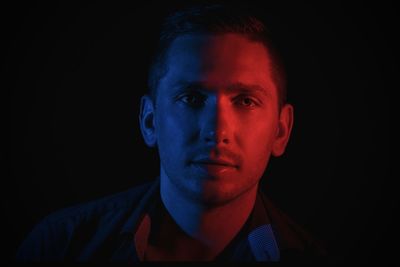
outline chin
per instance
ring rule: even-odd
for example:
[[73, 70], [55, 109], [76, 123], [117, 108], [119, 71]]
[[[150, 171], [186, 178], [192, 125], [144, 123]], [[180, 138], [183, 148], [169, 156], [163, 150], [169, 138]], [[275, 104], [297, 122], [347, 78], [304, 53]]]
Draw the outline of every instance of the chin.
[[[236, 199], [255, 186], [257, 182], [252, 179], [242, 180], [236, 174], [229, 177], [213, 177], [201, 176], [197, 173], [188, 173], [185, 177], [191, 177], [191, 179], [184, 180], [178, 179], [171, 179], [172, 182], [179, 190], [187, 198], [207, 206], [220, 206], [228, 203]], [[170, 176], [174, 178], [178, 176]]]
[[220, 181], [212, 181], [204, 184], [202, 190], [200, 197], [202, 201], [205, 205], [210, 205], [217, 206], [226, 204], [234, 200], [239, 197], [244, 193], [248, 191], [249, 186], [245, 186], [236, 184], [228, 183], [224, 183]]

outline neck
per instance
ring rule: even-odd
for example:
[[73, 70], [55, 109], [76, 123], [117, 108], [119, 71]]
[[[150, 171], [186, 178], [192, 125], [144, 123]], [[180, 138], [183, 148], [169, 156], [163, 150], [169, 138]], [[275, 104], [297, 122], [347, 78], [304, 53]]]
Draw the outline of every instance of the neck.
[[234, 199], [222, 205], [206, 205], [200, 201], [189, 197], [172, 183], [162, 169], [161, 174], [161, 198], [168, 212], [175, 222], [185, 234], [201, 243], [213, 254], [217, 254], [222, 251], [227, 244], [231, 241], [240, 230], [246, 221], [254, 205], [258, 186], [255, 186]]

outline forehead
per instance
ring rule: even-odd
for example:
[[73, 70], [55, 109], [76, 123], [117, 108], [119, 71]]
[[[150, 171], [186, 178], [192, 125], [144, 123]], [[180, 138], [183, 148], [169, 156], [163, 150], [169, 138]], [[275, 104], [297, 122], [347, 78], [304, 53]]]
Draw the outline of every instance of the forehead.
[[170, 88], [174, 83], [191, 82], [202, 83], [214, 88], [220, 88], [239, 83], [257, 85], [267, 89], [276, 91], [272, 78], [271, 71], [271, 64], [267, 49], [262, 43], [249, 40], [246, 37], [239, 34], [224, 34], [220, 35], [208, 34], [187, 34], [176, 38], [170, 45], [166, 58], [166, 62], [167, 71], [162, 80], [162, 84], [167, 84]]

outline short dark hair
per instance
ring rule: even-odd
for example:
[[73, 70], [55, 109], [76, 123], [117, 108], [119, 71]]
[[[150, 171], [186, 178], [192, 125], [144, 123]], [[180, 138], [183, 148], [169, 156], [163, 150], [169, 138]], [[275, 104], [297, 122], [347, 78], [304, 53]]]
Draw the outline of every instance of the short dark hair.
[[268, 53], [271, 58], [272, 64], [271, 68], [272, 72], [272, 78], [276, 85], [278, 92], [279, 106], [281, 107], [286, 101], [286, 75], [282, 61], [272, 41], [270, 32], [260, 18], [246, 10], [237, 6], [230, 6], [216, 4], [208, 5], [194, 6], [177, 11], [166, 17], [161, 29], [158, 46], [149, 70], [148, 84], [150, 96], [156, 102], [156, 93], [160, 79], [164, 76], [167, 71], [165, 64], [166, 56], [168, 50], [172, 42], [179, 36], [186, 34], [206, 33], [217, 34], [223, 34], [230, 33], [241, 34], [250, 40], [262, 43], [267, 49]]

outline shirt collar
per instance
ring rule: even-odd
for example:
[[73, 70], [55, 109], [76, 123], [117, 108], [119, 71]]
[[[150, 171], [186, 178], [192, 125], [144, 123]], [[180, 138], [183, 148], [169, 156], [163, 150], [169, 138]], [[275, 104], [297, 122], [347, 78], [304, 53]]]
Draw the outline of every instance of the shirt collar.
[[247, 224], [243, 229], [245, 232], [244, 236], [247, 238], [247, 242], [256, 261], [279, 261], [280, 257], [279, 249], [278, 245], [269, 216], [268, 216], [266, 208], [262, 199], [262, 193], [259, 189], [256, 199], [253, 210], [249, 217]]
[[142, 220], [144, 216], [148, 211], [151, 206], [154, 202], [154, 198], [157, 194], [159, 191], [159, 186], [160, 184], [159, 177], [157, 177], [154, 182], [149, 189], [144, 195], [136, 207], [132, 214], [128, 219], [124, 225], [121, 231], [121, 234], [135, 234], [139, 225]]
[[[241, 253], [246, 254], [246, 250], [250, 250], [252, 257], [257, 261], [279, 261], [280, 256], [279, 249], [272, 226], [261, 196], [262, 192], [258, 192], [254, 207], [246, 223], [235, 239], [234, 239], [221, 254], [233, 254], [228, 252], [229, 250], [235, 254]], [[158, 177], [154, 183], [142, 198], [137, 207], [124, 225], [121, 234], [129, 234], [133, 239], [132, 245], [135, 244], [136, 255], [139, 261], [142, 257], [151, 231], [151, 219], [157, 217], [160, 202], [159, 191], [160, 182]], [[226, 255], [227, 259], [235, 255]]]

